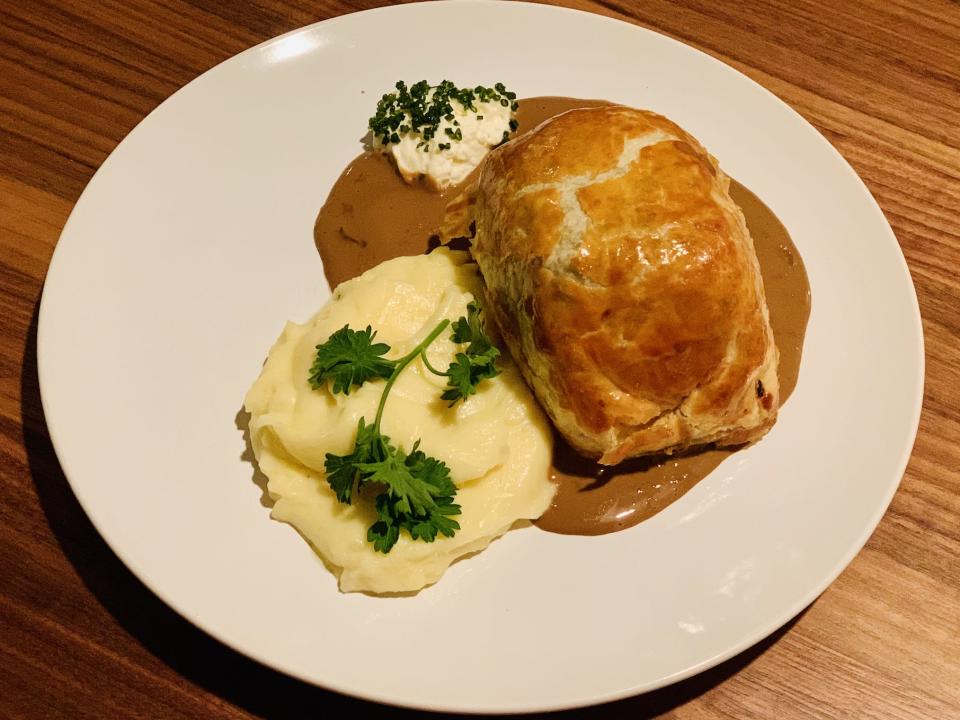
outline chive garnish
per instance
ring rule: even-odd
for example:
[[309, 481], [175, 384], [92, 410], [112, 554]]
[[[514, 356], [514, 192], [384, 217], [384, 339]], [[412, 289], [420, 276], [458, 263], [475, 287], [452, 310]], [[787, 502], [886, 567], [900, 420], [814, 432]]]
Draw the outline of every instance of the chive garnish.
[[[444, 136], [458, 142], [462, 140], [462, 133], [455, 115], [454, 101], [466, 111], [477, 113], [477, 103], [499, 102], [502, 107], [510, 107], [514, 112], [518, 107], [515, 93], [508, 91], [503, 83], [496, 83], [493, 88], [478, 86], [472, 88], [459, 88], [447, 79], [432, 87], [427, 81], [423, 80], [408, 86], [404, 81], [398, 81], [395, 86], [396, 92], [384, 94], [378, 103], [376, 113], [368, 122], [369, 127], [377, 139], [384, 145], [399, 143], [404, 135], [413, 134], [420, 137], [417, 147], [428, 151], [432, 140], [436, 137], [442, 121], [452, 124], [455, 129], [444, 127]], [[451, 142], [436, 143], [439, 150], [451, 149]], [[510, 120], [510, 131], [515, 131], [517, 126], [516, 120]], [[509, 132], [504, 132], [504, 142], [509, 138]], [[477, 120], [483, 120], [484, 115], [476, 114]]]

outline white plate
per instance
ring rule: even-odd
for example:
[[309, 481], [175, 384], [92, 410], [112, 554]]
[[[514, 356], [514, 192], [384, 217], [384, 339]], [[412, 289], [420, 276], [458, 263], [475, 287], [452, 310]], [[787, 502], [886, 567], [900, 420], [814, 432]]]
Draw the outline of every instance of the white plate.
[[[214, 68], [164, 102], [121, 143], [90, 182], [63, 232], [48, 274], [40, 313], [39, 370], [46, 418], [61, 464], [81, 504], [114, 551], [153, 591], [189, 620], [237, 650], [304, 680], [354, 695], [409, 706], [472, 711], [528, 711], [584, 705], [650, 690], [706, 669], [763, 638], [810, 603], [858, 552], [886, 509], [907, 462], [918, 421], [923, 379], [922, 335], [914, 289], [895, 238], [869, 192], [836, 151], [796, 113], [754, 82], [704, 54], [647, 30], [592, 15], [535, 5], [461, 2], [393, 7], [341, 17], [271, 40]], [[799, 385], [768, 438], [733, 457], [666, 511], [629, 531], [598, 537], [559, 536], [529, 528], [510, 534], [415, 597], [385, 598], [338, 594], [334, 580], [291, 527], [268, 520], [235, 421], [242, 399], [286, 318], [306, 319], [329, 296], [311, 233], [318, 210], [341, 169], [355, 154], [376, 101], [397, 79], [445, 78], [464, 84], [505, 82], [522, 97], [549, 94], [609, 99], [662, 112], [696, 135], [732, 175], [759, 195], [787, 225], [807, 265], [814, 299]]]

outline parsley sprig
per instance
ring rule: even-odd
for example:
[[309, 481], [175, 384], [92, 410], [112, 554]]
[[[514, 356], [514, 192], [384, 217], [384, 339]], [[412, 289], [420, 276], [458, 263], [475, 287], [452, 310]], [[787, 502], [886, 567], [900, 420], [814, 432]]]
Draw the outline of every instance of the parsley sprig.
[[448, 378], [448, 386], [442, 395], [442, 399], [450, 401], [450, 406], [476, 392], [476, 388], [482, 380], [494, 377], [499, 373], [495, 363], [501, 352], [490, 342], [484, 331], [480, 307], [474, 301], [468, 304], [468, 316], [459, 318], [453, 325], [452, 340], [458, 344], [469, 343], [463, 352], [458, 352], [445, 374]]
[[316, 347], [317, 353], [310, 371], [309, 382], [315, 389], [321, 386], [328, 378], [333, 380], [332, 393], [348, 394], [353, 386], [360, 386], [369, 380], [377, 378], [388, 378], [396, 366], [396, 362], [381, 357], [391, 348], [383, 343], [373, 343], [376, 334], [369, 325], [362, 331], [355, 331], [346, 326], [333, 333], [325, 343]]
[[449, 380], [441, 398], [449, 401], [451, 407], [458, 401], [476, 393], [479, 383], [500, 373], [496, 365], [499, 352], [484, 331], [480, 307], [471, 301], [465, 315], [452, 324], [451, 340], [467, 347], [458, 354], [445, 372], [430, 366], [425, 351], [451, 323], [444, 319], [415, 347], [403, 357], [391, 360], [383, 357], [391, 348], [387, 344], [374, 342], [376, 334], [369, 325], [363, 330], [354, 330], [347, 325], [333, 333], [326, 342], [316, 346], [316, 356], [309, 373], [309, 382], [315, 390], [330, 382], [332, 392], [348, 395], [352, 389], [375, 379], [386, 379], [373, 424], [368, 425], [364, 417], [359, 420], [353, 449], [345, 455], [325, 454], [325, 468], [329, 485], [341, 503], [350, 504], [363, 487], [375, 488], [376, 521], [368, 528], [367, 538], [378, 552], [389, 553], [403, 529], [415, 540], [434, 541], [438, 534], [451, 538], [460, 527], [454, 517], [462, 511], [454, 501], [457, 490], [445, 463], [420, 451], [417, 440], [409, 453], [396, 446], [380, 430], [387, 397], [401, 372], [419, 356], [429, 371]]
[[[458, 142], [463, 139], [459, 121], [455, 119], [453, 102], [457, 103], [468, 112], [474, 113], [482, 120], [477, 103], [496, 102], [515, 111], [519, 108], [515, 92], [507, 90], [503, 83], [498, 83], [492, 88], [481, 86], [470, 88], [459, 88], [447, 79], [432, 87], [425, 79], [408, 86], [403, 80], [395, 84], [396, 92], [384, 94], [378, 103], [375, 115], [367, 121], [369, 128], [383, 145], [400, 143], [403, 135], [410, 133], [420, 136], [419, 147], [427, 151], [438, 132], [442, 121], [446, 121], [454, 126], [444, 128], [444, 134], [448, 140]], [[510, 131], [504, 131], [504, 142], [518, 126], [516, 119], [510, 119]], [[450, 149], [452, 142], [438, 142], [437, 146], [441, 151]]]

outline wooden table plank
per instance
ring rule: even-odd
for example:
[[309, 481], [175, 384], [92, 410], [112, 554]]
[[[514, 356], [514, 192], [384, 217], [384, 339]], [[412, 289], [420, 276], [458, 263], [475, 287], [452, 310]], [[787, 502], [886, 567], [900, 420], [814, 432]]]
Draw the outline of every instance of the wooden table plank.
[[[292, 680], [227, 650], [166, 608], [115, 557], [86, 519], [62, 474], [45, 431], [36, 378], [36, 309], [47, 265], [62, 226], [85, 184], [119, 141], [157, 104], [200, 73], [255, 43], [310, 22], [383, 3], [184, 0], [30, 1], [0, 0], [0, 330], [0, 661], [0, 718], [232, 718], [301, 716], [304, 712], [363, 712], [370, 706]], [[728, 718], [960, 718], [960, 280], [960, 6], [948, 0], [747, 0], [730, 4], [707, 0], [559, 0], [561, 4], [610, 15], [666, 33], [724, 60], [783, 98], [826, 135], [863, 178], [894, 227], [918, 290], [927, 346], [927, 384], [918, 440], [899, 493], [865, 550], [811, 608], [773, 637], [713, 670], [664, 690], [592, 710], [599, 717]], [[383, 708], [383, 717], [413, 717], [415, 713]]]

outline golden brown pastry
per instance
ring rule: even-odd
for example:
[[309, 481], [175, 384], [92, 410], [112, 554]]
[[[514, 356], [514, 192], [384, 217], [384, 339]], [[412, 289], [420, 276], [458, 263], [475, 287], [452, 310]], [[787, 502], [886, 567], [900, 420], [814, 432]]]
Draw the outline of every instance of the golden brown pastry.
[[608, 465], [646, 453], [671, 452], [702, 443], [741, 444], [761, 437], [775, 422], [779, 404], [778, 361], [754, 247], [741, 211], [728, 194], [729, 179], [695, 139], [665, 117], [619, 105], [568, 111], [491, 153], [482, 171], [476, 196], [474, 253], [488, 288], [488, 311], [500, 327], [508, 347], [556, 427], [577, 450]]

